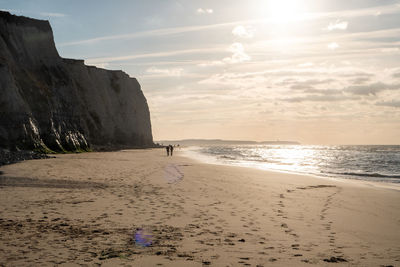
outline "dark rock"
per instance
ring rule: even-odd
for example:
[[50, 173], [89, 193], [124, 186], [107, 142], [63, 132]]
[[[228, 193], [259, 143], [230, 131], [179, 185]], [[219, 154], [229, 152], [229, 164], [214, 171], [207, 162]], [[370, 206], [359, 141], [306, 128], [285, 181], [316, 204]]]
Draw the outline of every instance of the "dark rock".
[[347, 262], [347, 260], [343, 258], [339, 257], [332, 257], [328, 259], [325, 259], [322, 261], [335, 263], [340, 262]]

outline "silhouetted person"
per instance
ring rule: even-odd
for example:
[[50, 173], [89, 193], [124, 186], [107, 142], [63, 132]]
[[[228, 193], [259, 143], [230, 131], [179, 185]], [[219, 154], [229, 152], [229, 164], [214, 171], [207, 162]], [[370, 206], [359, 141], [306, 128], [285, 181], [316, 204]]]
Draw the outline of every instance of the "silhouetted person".
[[167, 156], [169, 156], [170, 148], [170, 146], [166, 146]]
[[173, 154], [173, 149], [174, 149], [172, 145], [169, 145], [170, 149], [170, 151], [171, 157]]

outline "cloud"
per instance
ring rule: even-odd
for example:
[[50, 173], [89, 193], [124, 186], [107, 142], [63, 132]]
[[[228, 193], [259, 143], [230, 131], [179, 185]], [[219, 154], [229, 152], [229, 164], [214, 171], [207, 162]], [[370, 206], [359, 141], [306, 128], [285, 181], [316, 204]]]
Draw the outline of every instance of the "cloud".
[[254, 37], [254, 32], [255, 32], [254, 28], [250, 27], [249, 26], [245, 27], [241, 25], [238, 25], [240, 26], [236, 26], [232, 31], [232, 34], [238, 37], [243, 38], [250, 38]]
[[[400, 84], [388, 84], [380, 82], [373, 83], [366, 85], [356, 85], [350, 86], [340, 89], [316, 89], [312, 86], [327, 83], [333, 82], [337, 81], [333, 79], [317, 80], [310, 80], [302, 81], [298, 82], [292, 79], [291, 80], [282, 82], [280, 85], [291, 84], [290, 88], [296, 90], [300, 90], [307, 95], [303, 96], [299, 96], [279, 99], [286, 102], [323, 101], [335, 101], [358, 100], [362, 96], [374, 96], [380, 92], [388, 90], [396, 90], [400, 89]], [[382, 106], [393, 106], [397, 107], [399, 102], [393, 101], [391, 102], [378, 102], [375, 104]]]
[[315, 64], [311, 62], [306, 62], [304, 63], [298, 64], [299, 67], [311, 67]]
[[354, 84], [362, 84], [367, 82], [371, 80], [370, 79], [369, 77], [359, 77], [349, 80]]
[[400, 72], [392, 74], [392, 77], [395, 78], [400, 78]]
[[198, 82], [200, 84], [205, 84], [216, 85], [219, 87], [225, 87], [230, 89], [235, 88], [254, 88], [259, 86], [264, 87], [267, 81], [267, 79], [265, 76], [254, 73], [235, 73], [230, 72], [226, 73], [219, 73], [212, 75], [212, 76]]
[[0, 8], [0, 12], [1, 11], [12, 13], [21, 13], [21, 11], [12, 9], [6, 9]]
[[[252, 20], [244, 20], [198, 26], [192, 26], [168, 28], [153, 30], [117, 35], [112, 35], [102, 36], [94, 38], [82, 40], [67, 42], [58, 44], [59, 47], [75, 45], [89, 44], [109, 40], [120, 40], [137, 38], [168, 35], [181, 33], [201, 31], [235, 26], [239, 24], [264, 24], [272, 21], [265, 19], [254, 19]], [[338, 16], [350, 18], [368, 16], [372, 15], [376, 12], [376, 8], [380, 9], [382, 14], [395, 14], [400, 13], [400, 6], [394, 4], [356, 10], [345, 10], [323, 13], [312, 13], [302, 19], [311, 21], [315, 20], [338, 17]], [[205, 12], [209, 14], [213, 13], [213, 9], [204, 9], [200, 8], [196, 11], [200, 14], [204, 14], [200, 12]], [[17, 11], [21, 13], [23, 11]]]
[[350, 78], [354, 77], [358, 78], [359, 77], [369, 78], [374, 77], [374, 74], [373, 74], [366, 72], [357, 71], [355, 72], [350, 72], [340, 73], [339, 76], [342, 77], [352, 77]]
[[62, 13], [46, 12], [42, 12], [38, 14], [42, 15], [40, 16], [47, 17], [64, 17], [67, 15]]
[[66, 17], [67, 15], [62, 13], [50, 12], [38, 12], [40, 13], [34, 12], [21, 10], [9, 9], [2, 9], [0, 8], [1, 11], [4, 11], [16, 14], [27, 14], [35, 16], [50, 17]]
[[223, 48], [215, 47], [212, 47], [208, 48], [190, 49], [178, 50], [168, 51], [162, 52], [148, 53], [129, 55], [118, 56], [112, 57], [105, 57], [91, 58], [85, 59], [86, 64], [93, 65], [98, 64], [96, 63], [111, 62], [119, 61], [117, 62], [132, 60], [142, 58], [150, 58], [167, 57], [180, 55], [191, 54], [207, 54], [213, 52], [219, 52], [223, 51]]
[[289, 88], [293, 90], [300, 90], [307, 93], [314, 93], [333, 94], [328, 92], [334, 92], [341, 92], [337, 90], [321, 89], [314, 89], [314, 86], [319, 86], [324, 85], [322, 86], [326, 87], [330, 84], [337, 81], [334, 79], [314, 79], [300, 80], [292, 78], [288, 78], [290, 79], [284, 79], [284, 80], [277, 83], [276, 84], [277, 86], [281, 86], [285, 88]]
[[362, 9], [357, 9], [341, 10], [327, 13], [323, 13], [319, 15], [322, 17], [334, 17], [351, 18], [360, 17], [373, 16], [377, 16], [385, 14], [394, 14], [399, 13], [400, 9], [400, 6], [397, 4], [388, 4], [390, 5], [375, 6]]
[[336, 42], [331, 42], [333, 43], [329, 43], [327, 46], [328, 48], [332, 50], [336, 50], [339, 46]]
[[295, 103], [303, 102], [307, 101], [314, 102], [336, 102], [341, 101], [354, 100], [359, 99], [358, 97], [341, 95], [307, 95], [309, 96], [299, 97], [284, 98], [278, 99], [281, 101]]
[[241, 43], [235, 42], [237, 43], [233, 43], [228, 49], [228, 51], [232, 52], [232, 55], [233, 56], [224, 58], [223, 61], [224, 62], [231, 64], [239, 63], [250, 60], [250, 56], [245, 53], [243, 45]]
[[376, 102], [375, 105], [380, 106], [384, 106], [391, 107], [400, 108], [400, 101], [396, 101], [392, 100], [393, 101], [388, 102], [390, 101], [386, 101]]
[[400, 51], [400, 49], [397, 47], [385, 47], [387, 48], [383, 48], [382, 47], [381, 52], [386, 53], [395, 53]]
[[365, 85], [350, 86], [345, 88], [344, 90], [353, 94], [358, 95], [366, 95], [364, 96], [371, 95], [375, 95], [380, 92], [387, 90], [395, 90], [400, 89], [400, 84], [388, 84], [380, 82], [376, 82], [376, 83]]
[[252, 58], [251, 57], [245, 53], [243, 45], [240, 43], [236, 42], [232, 44], [231, 44], [227, 50], [233, 54], [229, 57], [226, 57], [221, 60], [216, 60], [208, 62], [206, 62], [198, 64], [198, 66], [202, 67], [213, 66], [219, 66], [227, 64], [234, 64], [243, 62], [248, 61]]
[[181, 27], [165, 28], [153, 30], [144, 31], [131, 33], [116, 35], [110, 35], [104, 36], [88, 39], [76, 41], [67, 42], [59, 44], [60, 47], [67, 46], [87, 44], [91, 44], [103, 41], [114, 40], [125, 40], [137, 38], [154, 37], [169, 35], [185, 33], [192, 32], [203, 31], [228, 27], [231, 27], [240, 23], [248, 23], [248, 21], [238, 21], [234, 22], [231, 22], [215, 24], [204, 25], [198, 26], [187, 26]]
[[343, 94], [342, 90], [332, 89], [315, 89], [311, 88], [304, 91], [304, 92], [308, 93], [317, 94], [328, 96], [337, 95], [341, 95]]
[[301, 84], [301, 83], [299, 84], [295, 84], [290, 86], [290, 89], [297, 90], [307, 90], [311, 88], [313, 88], [313, 86], [311, 85], [305, 84]]
[[107, 68], [110, 64], [106, 62], [101, 62], [93, 64], [95, 66], [99, 68], [103, 68], [103, 69]]
[[300, 81], [295, 79], [285, 80], [279, 84], [282, 85], [286, 85], [290, 84], [292, 85], [291, 88], [294, 89], [302, 89], [314, 86], [315, 85], [327, 84], [331, 83], [335, 81], [334, 79], [329, 78], [327, 79], [309, 79]]
[[208, 8], [208, 9], [199, 8], [195, 11], [199, 14], [212, 14], [214, 12], [213, 9]]
[[223, 62], [219, 60], [214, 60], [216, 61], [212, 61], [198, 64], [198, 66], [202, 67], [215, 66], [219, 66], [224, 65], [224, 62]]
[[332, 22], [327, 26], [327, 30], [329, 31], [338, 30], [346, 30], [348, 26], [348, 22], [346, 21], [341, 21], [337, 20], [336, 22], [332, 23]]
[[153, 67], [151, 67], [147, 69], [146, 72], [154, 74], [159, 74], [163, 76], [174, 77], [179, 77], [182, 75], [183, 69], [181, 68], [174, 68], [164, 69]]

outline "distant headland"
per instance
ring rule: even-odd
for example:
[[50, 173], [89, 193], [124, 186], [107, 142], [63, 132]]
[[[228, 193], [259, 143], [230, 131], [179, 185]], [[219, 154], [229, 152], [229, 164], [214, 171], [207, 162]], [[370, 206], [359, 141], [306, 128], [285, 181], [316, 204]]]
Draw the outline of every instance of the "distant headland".
[[185, 139], [181, 140], [165, 140], [155, 141], [155, 143], [162, 144], [167, 144], [188, 146], [201, 145], [300, 145], [300, 143], [296, 141], [279, 141], [281, 140], [273, 141], [261, 141], [237, 140], [232, 140], [212, 139]]

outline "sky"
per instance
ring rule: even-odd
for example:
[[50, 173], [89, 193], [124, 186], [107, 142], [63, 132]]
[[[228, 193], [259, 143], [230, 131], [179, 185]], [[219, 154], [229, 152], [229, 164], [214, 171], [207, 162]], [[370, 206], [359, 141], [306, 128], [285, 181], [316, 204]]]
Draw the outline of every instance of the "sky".
[[400, 0], [239, 0], [198, 1], [148, 0], [144, 1], [124, 0], [0, 0], [0, 9], [16, 14], [50, 21], [59, 55], [66, 58], [84, 59], [86, 64], [108, 69], [119, 69], [138, 79], [149, 105], [154, 139], [215, 138], [241, 140], [292, 140], [307, 144], [400, 144]]

